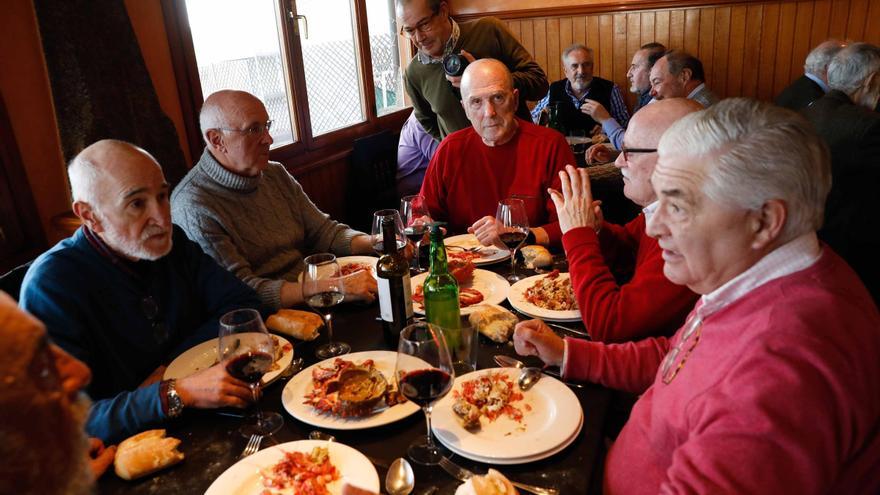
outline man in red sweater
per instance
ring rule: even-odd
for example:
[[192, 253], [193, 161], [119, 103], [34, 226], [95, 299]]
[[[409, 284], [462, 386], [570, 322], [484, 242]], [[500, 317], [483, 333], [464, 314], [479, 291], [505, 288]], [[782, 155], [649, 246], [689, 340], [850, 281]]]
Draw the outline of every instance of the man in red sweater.
[[683, 327], [672, 338], [656, 337], [620, 345], [566, 339], [563, 343], [544, 325], [533, 321], [520, 324], [514, 333], [517, 352], [539, 355], [546, 363], [561, 365], [565, 378], [587, 380], [642, 394], [606, 459], [604, 493], [799, 493], [880, 493], [880, 313], [853, 269], [816, 237], [831, 179], [828, 150], [807, 121], [791, 111], [749, 99], [729, 99], [677, 121], [661, 138], [652, 184], [660, 202], [646, 229], [662, 248], [665, 275], [674, 282], [684, 284], [702, 296]]
[[[588, 170], [571, 167], [560, 173], [562, 192], [550, 190], [551, 197], [556, 206], [563, 244], [569, 262], [572, 284], [585, 327], [595, 341], [610, 342], [631, 340], [656, 335], [669, 336], [681, 325], [697, 299], [697, 295], [686, 287], [670, 282], [663, 274], [663, 261], [657, 241], [645, 234], [645, 225], [657, 206], [657, 197], [652, 188], [650, 179], [657, 161], [656, 148], [662, 134], [675, 122], [686, 115], [701, 110], [703, 106], [691, 100], [676, 98], [656, 102], [644, 108], [633, 117], [624, 140], [624, 146], [615, 163], [623, 174], [625, 196], [643, 208], [643, 213], [625, 225], [617, 225], [602, 221], [601, 210], [593, 206]], [[628, 283], [619, 286], [613, 274], [616, 264], [628, 262], [635, 258], [634, 275]]]
[[472, 126], [449, 135], [442, 141], [429, 165], [421, 190], [432, 218], [448, 222], [451, 232], [471, 231], [485, 245], [500, 244], [495, 219], [498, 202], [514, 195], [523, 198], [536, 243], [558, 243], [561, 236], [554, 206], [547, 193], [548, 187], [559, 188], [558, 172], [567, 164], [576, 163], [564, 136], [556, 131], [538, 126], [514, 117], [519, 96], [510, 73], [504, 64], [494, 59], [480, 59], [468, 66], [461, 80], [462, 103]]

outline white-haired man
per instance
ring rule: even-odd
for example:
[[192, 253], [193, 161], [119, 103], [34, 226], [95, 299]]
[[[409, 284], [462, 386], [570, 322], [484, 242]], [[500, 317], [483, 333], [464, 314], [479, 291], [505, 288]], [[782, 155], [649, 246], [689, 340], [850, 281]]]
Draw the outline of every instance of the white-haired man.
[[839, 51], [847, 45], [845, 41], [831, 39], [823, 42], [814, 48], [805, 59], [804, 74], [787, 87], [775, 98], [774, 104], [797, 111], [807, 107], [815, 101], [825, 95], [829, 90], [827, 78], [827, 72], [828, 64]]
[[514, 196], [523, 197], [534, 242], [543, 244], [558, 243], [561, 236], [554, 206], [547, 192], [548, 187], [559, 188], [558, 172], [575, 161], [568, 144], [560, 133], [518, 118], [514, 115], [518, 100], [518, 91], [514, 89], [511, 75], [504, 64], [494, 59], [480, 59], [468, 66], [461, 81], [463, 105], [472, 126], [447, 136], [439, 146], [428, 168], [421, 190], [433, 219], [448, 222], [451, 232], [471, 231], [485, 245], [500, 244], [494, 215], [499, 201]]
[[876, 259], [880, 249], [880, 226], [873, 198], [880, 180], [880, 114], [873, 110], [880, 99], [880, 47], [864, 43], [855, 43], [841, 50], [828, 66], [829, 92], [803, 111], [830, 147], [833, 181], [825, 211], [825, 221], [819, 237], [833, 247], [858, 273], [876, 301], [880, 301], [880, 267]]
[[522, 322], [514, 332], [517, 352], [538, 355], [547, 363], [562, 365], [565, 378], [588, 380], [642, 395], [607, 457], [604, 481], [606, 493], [878, 493], [880, 486], [880, 353], [880, 314], [853, 270], [816, 237], [831, 176], [827, 149], [806, 120], [786, 109], [747, 99], [729, 99], [679, 120], [661, 137], [652, 183], [660, 202], [647, 227], [663, 251], [664, 273], [673, 283], [684, 284], [702, 296], [684, 326], [671, 338], [651, 338], [636, 343], [608, 344], [568, 339], [563, 343], [540, 321]]
[[105, 441], [115, 441], [181, 414], [184, 407], [246, 406], [253, 398], [247, 384], [230, 376], [221, 364], [179, 380], [160, 381], [164, 364], [184, 350], [217, 336], [219, 318], [232, 309], [261, 307], [256, 294], [210, 258], [178, 228], [172, 226], [168, 199], [169, 187], [157, 162], [145, 151], [130, 144], [107, 139], [88, 146], [74, 158], [68, 168], [73, 198], [73, 211], [84, 224], [71, 238], [65, 239], [35, 260], [22, 283], [21, 306], [45, 323], [50, 336], [57, 345], [88, 365], [94, 376], [87, 390], [94, 400], [86, 426], [88, 433]]
[[[269, 133], [271, 122], [264, 105], [258, 98], [244, 91], [222, 90], [209, 96], [201, 109], [200, 122], [206, 146], [200, 159], [176, 187], [171, 198], [173, 217], [189, 236], [220, 264], [257, 291], [264, 304], [273, 309], [292, 306], [303, 301], [302, 288], [298, 278], [303, 268], [303, 259], [311, 253], [328, 251], [340, 255], [373, 253], [370, 236], [352, 229], [331, 219], [314, 205], [300, 185], [279, 162], [269, 162], [269, 150], [273, 140]], [[375, 280], [367, 271], [360, 271], [346, 278], [345, 291], [347, 300], [373, 300], [377, 289]]]

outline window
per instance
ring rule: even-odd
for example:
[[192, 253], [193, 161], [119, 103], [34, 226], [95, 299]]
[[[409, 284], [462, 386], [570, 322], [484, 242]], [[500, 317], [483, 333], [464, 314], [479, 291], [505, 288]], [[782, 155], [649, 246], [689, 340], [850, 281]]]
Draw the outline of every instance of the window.
[[394, 14], [394, 0], [285, 0], [185, 0], [202, 97], [222, 89], [240, 89], [254, 94], [263, 101], [274, 124], [271, 130], [275, 148], [303, 141], [310, 149], [318, 136], [327, 136], [331, 141], [336, 131], [376, 121], [379, 117], [404, 108], [401, 56], [408, 57], [407, 44], [397, 36]]

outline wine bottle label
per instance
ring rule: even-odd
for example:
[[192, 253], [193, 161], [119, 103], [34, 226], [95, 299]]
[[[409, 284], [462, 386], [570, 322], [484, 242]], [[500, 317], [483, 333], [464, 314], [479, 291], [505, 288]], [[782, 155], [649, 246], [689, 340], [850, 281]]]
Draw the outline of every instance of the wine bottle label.
[[394, 277], [390, 278], [377, 277], [380, 308], [380, 315], [383, 320], [390, 322], [394, 321], [392, 300], [397, 297], [399, 301], [403, 301], [407, 319], [413, 316], [412, 295], [410, 277], [408, 273], [401, 278]]

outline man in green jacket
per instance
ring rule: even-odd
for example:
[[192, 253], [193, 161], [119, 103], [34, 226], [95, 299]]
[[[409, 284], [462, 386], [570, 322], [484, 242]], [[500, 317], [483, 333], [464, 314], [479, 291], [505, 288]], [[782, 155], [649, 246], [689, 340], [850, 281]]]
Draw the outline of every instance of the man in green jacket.
[[519, 91], [520, 99], [516, 115], [526, 120], [531, 119], [525, 100], [540, 100], [546, 95], [549, 85], [546, 75], [528, 52], [497, 18], [485, 17], [473, 22], [459, 24], [450, 18], [448, 2], [439, 0], [396, 0], [398, 21], [402, 34], [412, 41], [418, 52], [406, 70], [406, 88], [418, 119], [426, 131], [439, 141], [447, 135], [471, 125], [460, 102], [459, 86], [461, 77], [447, 75], [443, 68], [443, 58], [449, 55], [459, 54], [468, 62], [483, 58], [493, 58], [502, 61], [512, 73], [515, 87]]

